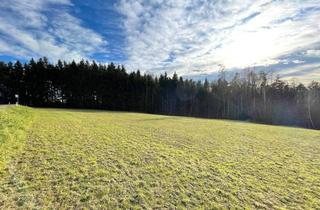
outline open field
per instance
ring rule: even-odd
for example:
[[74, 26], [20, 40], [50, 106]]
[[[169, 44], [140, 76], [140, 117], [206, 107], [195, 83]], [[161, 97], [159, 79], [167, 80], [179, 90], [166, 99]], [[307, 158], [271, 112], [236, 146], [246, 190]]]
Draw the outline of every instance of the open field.
[[0, 173], [7, 162], [22, 150], [24, 146], [27, 134], [28, 127], [32, 124], [34, 114], [30, 108], [1, 105], [0, 106]]
[[[202, 207], [206, 209], [244, 208], [253, 209], [320, 209], [320, 132], [306, 129], [271, 126], [229, 121], [196, 119], [192, 118], [113, 112], [47, 109], [32, 109], [20, 107], [10, 107], [0, 111], [1, 133], [0, 156], [4, 166], [0, 173], [0, 209], [18, 208], [25, 209], [70, 209], [100, 209], [137, 208], [180, 209]], [[18, 143], [12, 143], [15, 138]]]

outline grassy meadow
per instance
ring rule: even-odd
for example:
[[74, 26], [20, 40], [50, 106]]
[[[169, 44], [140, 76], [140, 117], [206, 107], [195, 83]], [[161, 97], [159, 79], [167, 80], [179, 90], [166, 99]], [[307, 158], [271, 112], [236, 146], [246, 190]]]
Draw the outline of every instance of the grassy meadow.
[[109, 112], [88, 110], [38, 109], [20, 107], [5, 107], [0, 110], [0, 195], [0, 209], [167, 209], [313, 209], [320, 209], [320, 132], [306, 129], [264, 125], [242, 122], [203, 119], [118, 112]]
[[23, 107], [18, 107], [6, 106], [2, 105], [0, 108], [0, 173], [8, 161], [15, 156], [18, 152], [24, 148], [25, 141], [28, 127], [31, 125], [33, 118], [33, 114], [32, 109]]

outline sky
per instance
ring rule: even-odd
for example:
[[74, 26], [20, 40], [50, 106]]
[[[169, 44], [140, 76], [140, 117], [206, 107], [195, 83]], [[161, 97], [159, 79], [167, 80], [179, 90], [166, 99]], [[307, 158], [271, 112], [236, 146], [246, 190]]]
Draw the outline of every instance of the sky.
[[170, 75], [175, 72], [182, 76], [195, 79], [215, 79], [219, 71], [223, 69], [230, 73], [248, 69], [268, 71], [290, 81], [309, 82], [313, 80], [320, 80], [320, 0], [91, 0], [1, 0], [0, 9], [0, 61], [14, 61], [18, 59], [25, 62], [33, 58], [47, 57], [52, 63], [60, 59], [69, 61], [74, 60], [78, 61], [82, 59], [95, 60], [101, 63], [109, 63], [124, 64], [128, 71], [138, 70], [154, 75], [166, 72]]

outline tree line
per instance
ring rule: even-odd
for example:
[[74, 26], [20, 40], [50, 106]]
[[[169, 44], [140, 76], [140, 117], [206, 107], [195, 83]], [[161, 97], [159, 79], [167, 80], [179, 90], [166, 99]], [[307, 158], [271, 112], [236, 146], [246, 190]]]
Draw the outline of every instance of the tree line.
[[24, 64], [19, 61], [12, 63], [0, 62], [0, 103], [16, 103], [15, 95], [18, 94], [20, 103], [27, 106], [44, 107], [87, 108], [175, 115], [223, 119], [245, 120], [269, 124], [289, 125], [309, 128], [320, 129], [320, 82], [313, 82], [308, 85], [284, 82], [278, 77], [272, 80], [267, 73], [248, 70], [235, 74], [231, 80], [226, 80], [226, 72], [221, 71], [217, 81], [194, 81], [190, 79], [184, 79], [176, 74], [170, 77], [166, 74], [155, 77], [147, 74], [142, 75], [139, 71], [127, 73], [124, 67], [112, 64], [105, 65], [86, 61], [74, 62], [64, 62], [59, 60], [56, 64], [49, 63], [45, 57], [36, 61], [32, 60]]

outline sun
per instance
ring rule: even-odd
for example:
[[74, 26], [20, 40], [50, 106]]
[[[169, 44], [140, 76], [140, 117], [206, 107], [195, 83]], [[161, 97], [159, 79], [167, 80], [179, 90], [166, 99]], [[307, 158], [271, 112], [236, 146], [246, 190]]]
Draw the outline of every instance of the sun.
[[274, 34], [270, 33], [270, 31], [261, 31], [257, 32], [238, 32], [233, 34], [221, 49], [216, 53], [218, 54], [217, 58], [228, 68], [233, 68], [235, 67], [242, 68], [250, 66], [270, 64], [275, 56], [276, 57], [278, 49], [274, 38]]

